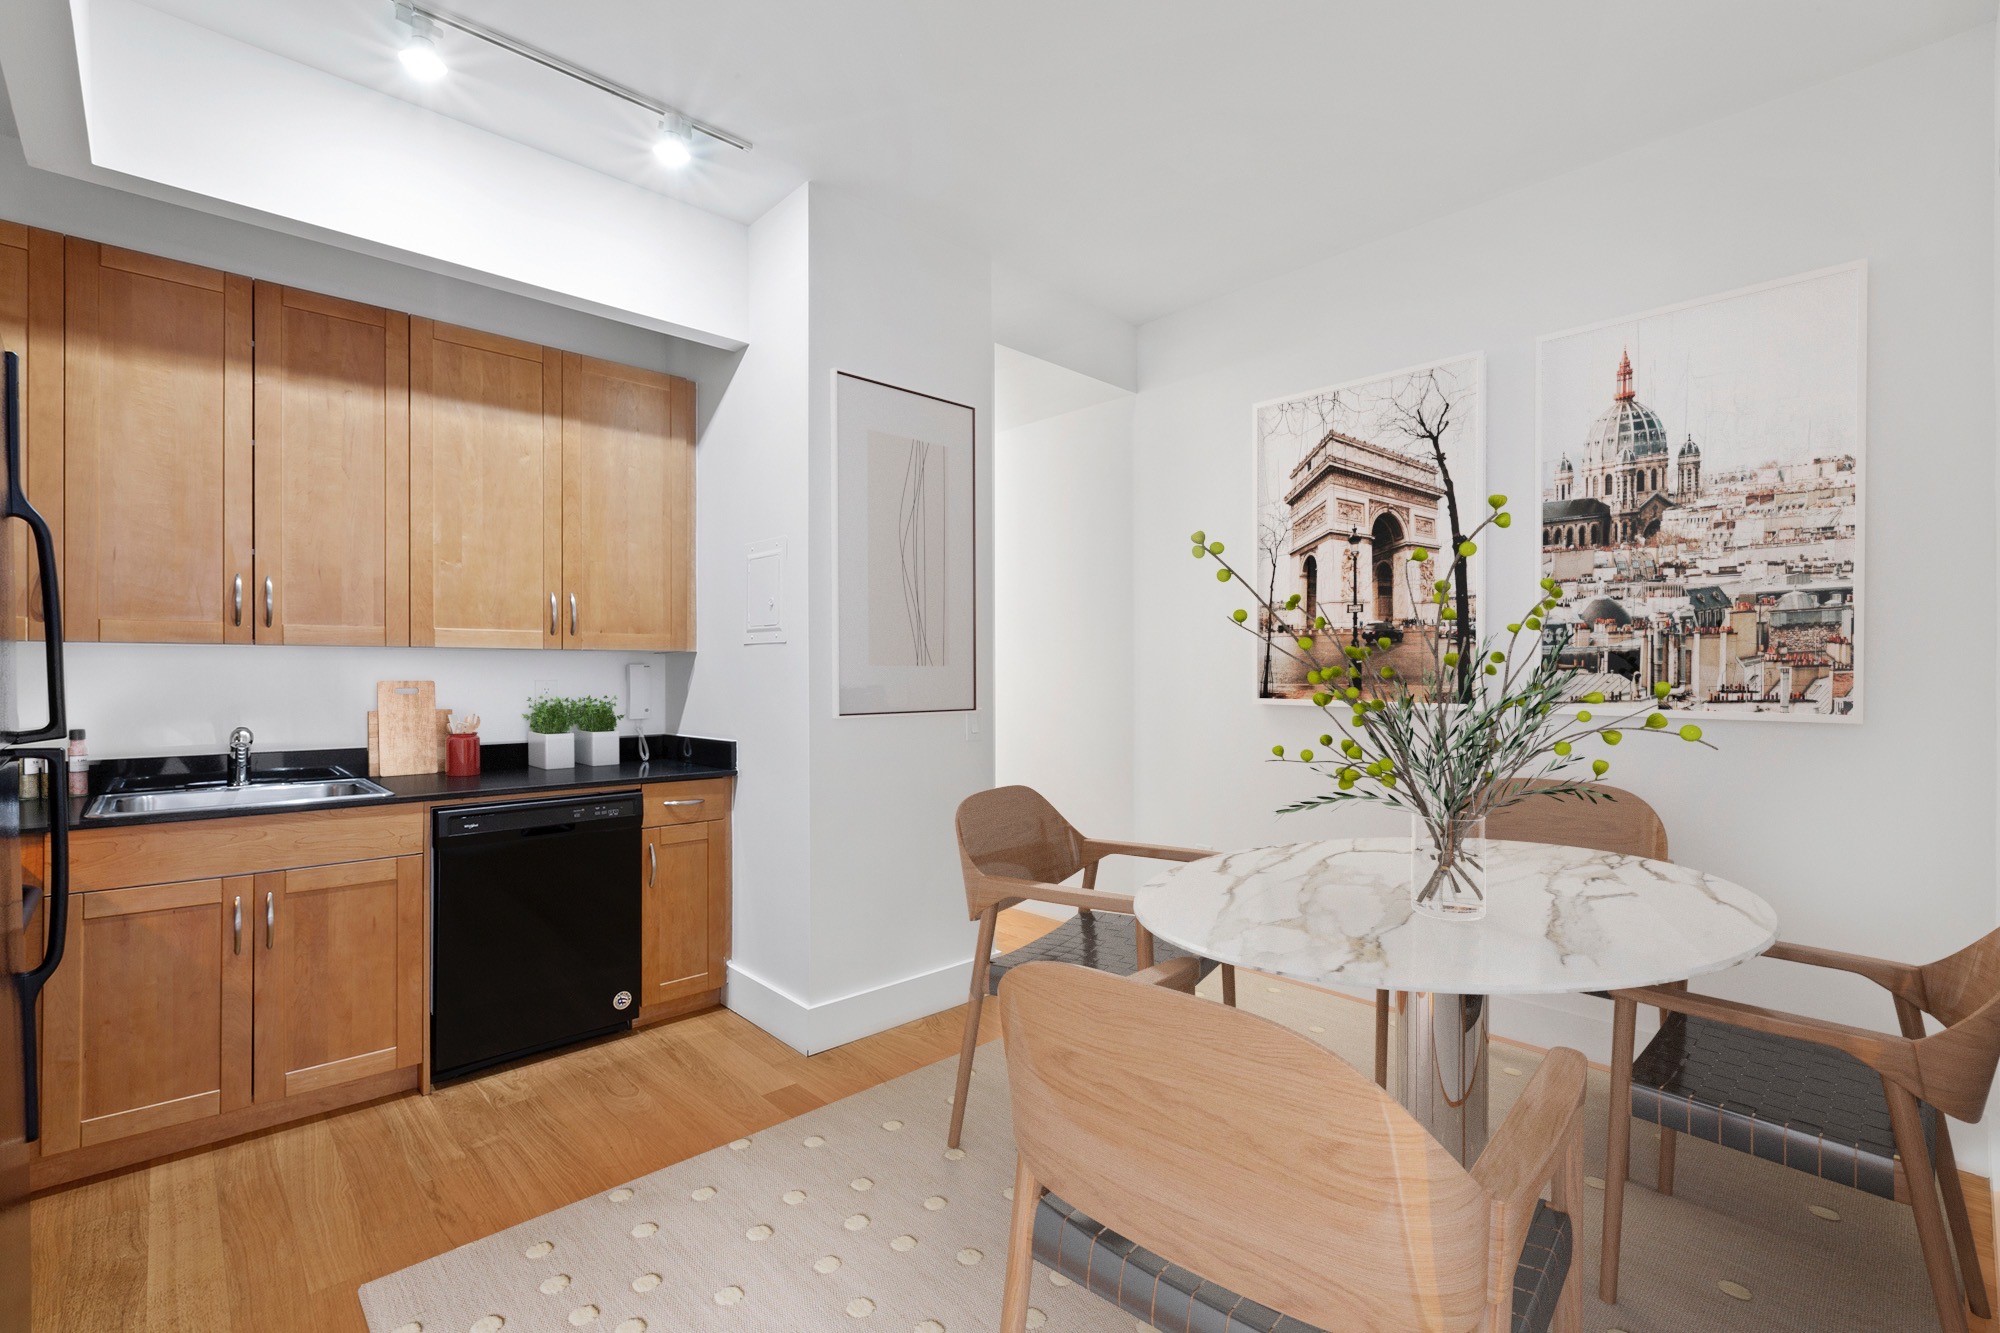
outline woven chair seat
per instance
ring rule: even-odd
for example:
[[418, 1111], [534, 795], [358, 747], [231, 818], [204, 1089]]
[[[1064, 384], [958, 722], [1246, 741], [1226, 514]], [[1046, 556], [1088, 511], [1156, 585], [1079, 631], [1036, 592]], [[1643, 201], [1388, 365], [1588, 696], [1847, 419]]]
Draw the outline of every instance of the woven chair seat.
[[[1633, 1065], [1631, 1098], [1634, 1117], [1889, 1199], [1898, 1198], [1895, 1138], [1880, 1076], [1853, 1056], [1823, 1045], [1675, 1013], [1669, 1017]], [[1927, 1105], [1921, 1107], [1926, 1137], [1935, 1145], [1936, 1111]]]
[[[1120, 976], [1129, 976], [1138, 971], [1137, 948], [1134, 917], [1094, 910], [1089, 917], [1076, 916], [1029, 944], [991, 960], [988, 992], [997, 995], [1002, 977], [1012, 968], [1029, 962], [1046, 961], [1069, 963]], [[1192, 955], [1158, 940], [1155, 944], [1155, 964]], [[1206, 959], [1200, 960], [1201, 975], [1206, 976], [1218, 964]]]
[[[1170, 1263], [1068, 1205], [1054, 1195], [1043, 1196], [1034, 1225], [1034, 1256], [1040, 1263], [1164, 1333], [1323, 1333], [1316, 1327], [1285, 1316]], [[1546, 1333], [1572, 1260], [1574, 1237], [1570, 1217], [1538, 1202], [1515, 1274], [1511, 1333]]]

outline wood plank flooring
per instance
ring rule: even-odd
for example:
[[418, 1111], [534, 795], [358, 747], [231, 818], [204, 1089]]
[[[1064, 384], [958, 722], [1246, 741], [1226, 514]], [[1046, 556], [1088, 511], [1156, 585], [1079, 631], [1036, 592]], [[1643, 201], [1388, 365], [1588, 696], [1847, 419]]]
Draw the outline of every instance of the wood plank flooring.
[[[180, 1333], [255, 1330], [259, 1333], [356, 1333], [365, 1328], [355, 1291], [364, 1282], [956, 1054], [964, 1010], [953, 1009], [808, 1059], [728, 1011], [712, 1011], [441, 1090], [430, 1098], [403, 1096], [44, 1195], [31, 1204], [36, 1326], [43, 1333]], [[1057, 923], [1018, 910], [1005, 914], [998, 936], [1002, 950], [1020, 947]], [[981, 1027], [987, 1040], [999, 1034], [990, 1008]]]
[[[43, 1333], [219, 1333], [358, 1333], [365, 1328], [355, 1291], [364, 1282], [955, 1054], [962, 1030], [963, 1010], [953, 1009], [808, 1059], [728, 1011], [713, 1011], [448, 1088], [430, 1097], [401, 1097], [51, 1193], [32, 1203], [36, 1328]], [[1021, 946], [1057, 923], [1017, 910], [1003, 914], [997, 939], [1002, 951]], [[1991, 1197], [1984, 1188], [1968, 1191], [1988, 1282], [1995, 1273]], [[2000, 1323], [1972, 1320], [1973, 1333], [2000, 1333]], [[998, 1035], [990, 1008], [981, 1027], [985, 1040]]]

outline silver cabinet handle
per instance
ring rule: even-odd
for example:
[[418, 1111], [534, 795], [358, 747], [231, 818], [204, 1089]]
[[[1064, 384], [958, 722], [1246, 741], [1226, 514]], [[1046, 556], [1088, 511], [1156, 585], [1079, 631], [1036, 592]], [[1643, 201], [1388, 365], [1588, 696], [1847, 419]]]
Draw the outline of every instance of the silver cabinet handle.
[[575, 593], [570, 593], [568, 598], [569, 604], [569, 631], [572, 637], [578, 634], [578, 622], [577, 599]]
[[661, 804], [665, 807], [678, 807], [697, 806], [705, 804], [705, 798], [692, 798], [690, 799], [674, 799], [662, 800]]
[[234, 897], [233, 914], [233, 952], [239, 956], [242, 952], [242, 897], [238, 895]]
[[275, 897], [274, 892], [267, 892], [266, 899], [266, 949], [274, 948], [275, 932]]
[[234, 577], [233, 586], [233, 625], [242, 626], [243, 598], [243, 576], [239, 573]]
[[267, 575], [264, 581], [264, 623], [267, 628], [272, 626], [274, 610], [274, 577]]
[[653, 887], [657, 882], [657, 844], [648, 842], [649, 870], [648, 887]]
[[552, 637], [558, 633], [558, 607], [557, 594], [551, 590], [549, 597], [549, 633]]

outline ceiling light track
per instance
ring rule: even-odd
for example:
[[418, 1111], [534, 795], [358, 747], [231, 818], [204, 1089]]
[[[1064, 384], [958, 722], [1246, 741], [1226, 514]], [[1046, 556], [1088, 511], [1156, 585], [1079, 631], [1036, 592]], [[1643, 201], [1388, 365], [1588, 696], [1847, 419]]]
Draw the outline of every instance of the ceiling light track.
[[681, 125], [708, 138], [745, 152], [752, 149], [751, 142], [720, 128], [691, 117], [673, 107], [506, 34], [467, 18], [424, 5], [397, 3], [395, 16], [419, 32], [425, 23], [447, 27], [518, 56], [647, 111], [668, 125]]

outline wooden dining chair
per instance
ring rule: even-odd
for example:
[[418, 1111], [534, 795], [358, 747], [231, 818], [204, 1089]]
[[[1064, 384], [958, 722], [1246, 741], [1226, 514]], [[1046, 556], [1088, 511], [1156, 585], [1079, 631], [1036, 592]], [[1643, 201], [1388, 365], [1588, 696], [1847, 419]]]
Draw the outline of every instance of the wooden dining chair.
[[[1123, 976], [1167, 958], [1187, 956], [1180, 950], [1158, 945], [1136, 919], [1131, 896], [1096, 891], [1097, 867], [1106, 856], [1118, 855], [1183, 862], [1206, 859], [1210, 851], [1086, 838], [1035, 790], [1018, 784], [973, 794], [958, 806], [956, 827], [968, 914], [979, 926], [947, 1146], [959, 1147], [983, 1003], [1011, 968], [1030, 961], [1065, 961]], [[1077, 914], [1030, 944], [996, 958], [992, 950], [999, 912], [1026, 899], [1077, 908]], [[1235, 1005], [1235, 968], [1223, 966], [1224, 1004]], [[1063, 882], [1081, 874], [1080, 888], [1064, 887]], [[1216, 965], [1205, 960], [1200, 965], [1204, 974]]]
[[[1683, 985], [1616, 992], [1600, 1295], [1607, 1304], [1616, 1302], [1623, 1198], [1633, 1117], [1911, 1205], [1941, 1325], [1949, 1333], [1966, 1329], [1965, 1304], [1984, 1319], [1991, 1313], [1946, 1119], [1980, 1120], [2000, 1057], [2000, 929], [1941, 961], [1915, 966], [1780, 942], [1763, 956], [1851, 973], [1878, 983], [1893, 996], [1900, 1036], [1687, 992]], [[1668, 1014], [1659, 1032], [1634, 1061], [1636, 1009], [1643, 1002]], [[1662, 1159], [1661, 1190], [1671, 1193], [1673, 1160]], [[1926, 1036], [1925, 1013], [1944, 1026]]]
[[[1581, 1328], [1581, 1286], [1573, 1256], [1581, 1198], [1585, 1059], [1572, 1049], [1552, 1050], [1470, 1172], [1395, 1101], [1330, 1051], [1262, 1017], [1075, 967], [1035, 963], [1010, 972], [999, 992], [1018, 1154], [1000, 1329], [1015, 1333], [1027, 1327], [1030, 1280], [1036, 1259], [1151, 1327], [1196, 1330], [1470, 1330], [1573, 1333]], [[1143, 975], [1172, 984], [1182, 962]]]
[[[1667, 832], [1657, 813], [1647, 802], [1627, 790], [1600, 784], [1581, 784], [1596, 800], [1579, 796], [1537, 797], [1497, 810], [1486, 819], [1488, 839], [1572, 846], [1662, 861], [1670, 860]], [[1391, 992], [1378, 990], [1375, 997], [1375, 1077], [1378, 1085], [1387, 1088]], [[1546, 780], [1526, 780], [1511, 785], [1529, 789], [1559, 785]]]

